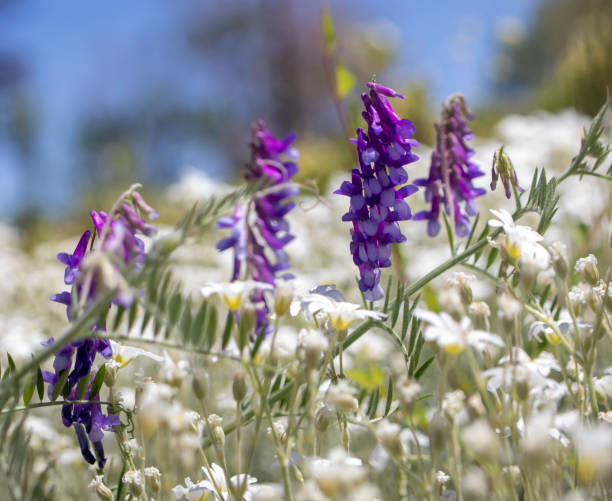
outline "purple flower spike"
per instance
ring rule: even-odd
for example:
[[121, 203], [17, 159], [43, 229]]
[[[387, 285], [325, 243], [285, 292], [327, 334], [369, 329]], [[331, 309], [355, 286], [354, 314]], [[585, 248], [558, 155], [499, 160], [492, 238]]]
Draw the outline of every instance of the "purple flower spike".
[[[253, 199], [252, 210], [247, 213], [242, 205], [236, 205], [233, 217], [223, 217], [217, 223], [217, 228], [231, 229], [231, 235], [217, 242], [217, 248], [220, 252], [232, 247], [234, 256], [232, 280], [247, 279], [268, 283], [274, 286], [280, 272], [290, 267], [289, 260], [284, 248], [294, 237], [290, 232], [289, 224], [285, 217], [296, 205], [290, 199], [298, 194], [299, 190], [291, 180], [298, 170], [296, 162], [299, 155], [297, 149], [291, 145], [297, 137], [291, 133], [281, 140], [272, 135], [262, 120], [258, 120], [253, 126], [253, 135], [250, 143], [251, 153], [251, 161], [247, 164], [245, 177], [248, 182], [261, 183], [261, 189], [254, 194]], [[253, 293], [251, 300], [258, 305], [256, 330], [259, 331], [267, 322], [268, 309], [262, 291]]]
[[[126, 284], [121, 272], [137, 271], [145, 260], [144, 244], [137, 234], [152, 235], [157, 231], [140, 217], [141, 212], [153, 219], [158, 216], [157, 212], [149, 206], [139, 194], [134, 192], [124, 200], [119, 209], [110, 215], [103, 212], [91, 211], [91, 216], [97, 236], [95, 251], [113, 255], [112, 261], [94, 260], [86, 269], [82, 268], [84, 259], [88, 253], [91, 231], [87, 230], [83, 233], [72, 255], [65, 253], [58, 254], [57, 259], [66, 265], [64, 281], [73, 288], [71, 292], [65, 291], [51, 296], [51, 300], [66, 305], [68, 317], [72, 321], [73, 295], [77, 304], [83, 303], [86, 310], [96, 298], [97, 292], [105, 287], [112, 287], [115, 294], [113, 303], [128, 307], [133, 299], [130, 289], [117, 284]], [[43, 379], [48, 385], [49, 398], [62, 373], [68, 375], [65, 383], [68, 393], [67, 401], [79, 400], [78, 388], [82, 380], [89, 381], [89, 387], [83, 399], [99, 402], [99, 395], [91, 399], [92, 370], [97, 354], [107, 359], [112, 356], [111, 344], [107, 339], [86, 338], [74, 341], [55, 352], [54, 372], [43, 371]], [[120, 424], [119, 417], [113, 414], [103, 415], [100, 403], [73, 404], [68, 402], [62, 406], [62, 421], [66, 427], [74, 427], [83, 458], [92, 465], [97, 460], [100, 468], [104, 467], [106, 460], [102, 444], [103, 430], [112, 431], [112, 427]], [[104, 322], [100, 320], [93, 328], [93, 332], [105, 330]], [[52, 338], [42, 345], [48, 346], [53, 342]], [[93, 263], [103, 262], [96, 267]]]
[[352, 222], [350, 250], [355, 264], [360, 270], [359, 286], [367, 300], [377, 300], [385, 296], [380, 283], [381, 268], [390, 267], [391, 243], [400, 243], [406, 240], [399, 227], [398, 221], [409, 220], [412, 216], [410, 208], [404, 199], [417, 191], [415, 186], [406, 184], [409, 176], [403, 167], [419, 158], [410, 151], [412, 147], [418, 144], [412, 137], [415, 130], [411, 121], [400, 119], [385, 97], [405, 97], [392, 89], [369, 81], [370, 92], [361, 94], [366, 109], [362, 114], [368, 125], [367, 132], [360, 128], [356, 130], [357, 138], [350, 140], [356, 145], [360, 169], [352, 169], [351, 181], [345, 181], [334, 193], [350, 197], [350, 209], [341, 219]]
[[[414, 220], [427, 220], [427, 231], [429, 236], [436, 236], [440, 229], [439, 217], [441, 203], [446, 214], [453, 217], [456, 235], [460, 237], [467, 237], [471, 231], [468, 216], [475, 216], [477, 212], [475, 198], [484, 194], [486, 189], [473, 187], [472, 179], [485, 175], [470, 159], [474, 152], [466, 145], [466, 141], [472, 138], [473, 134], [467, 125], [467, 121], [473, 119], [463, 95], [454, 95], [443, 106], [441, 122], [435, 124], [437, 135], [437, 147], [432, 153], [429, 177], [415, 180], [415, 184], [425, 187], [425, 200], [431, 203], [430, 210], [421, 211], [414, 216]], [[463, 211], [459, 204], [464, 203]]]

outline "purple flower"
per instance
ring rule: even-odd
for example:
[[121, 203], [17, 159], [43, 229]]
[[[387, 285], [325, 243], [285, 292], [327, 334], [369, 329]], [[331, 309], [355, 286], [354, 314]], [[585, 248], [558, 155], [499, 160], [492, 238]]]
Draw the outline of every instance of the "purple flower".
[[[73, 295], [77, 304], [83, 302], [86, 308], [95, 300], [98, 290], [107, 286], [117, 293], [112, 303], [129, 306], [132, 296], [125, 284], [122, 272], [132, 272], [140, 269], [145, 259], [144, 244], [137, 234], [153, 235], [157, 230], [145, 222], [138, 214], [143, 213], [150, 217], [157, 217], [157, 212], [147, 205], [138, 193], [134, 192], [125, 198], [116, 211], [110, 215], [103, 212], [92, 211], [91, 216], [97, 236], [96, 245], [92, 251], [103, 258], [83, 269], [91, 234], [89, 229], [83, 233], [72, 255], [62, 253], [58, 255], [58, 260], [66, 265], [64, 280], [66, 284], [72, 286], [72, 292], [65, 291], [51, 296], [52, 300], [66, 305], [68, 317], [72, 321]], [[84, 338], [70, 343], [56, 351], [53, 364], [54, 372], [43, 371], [44, 382], [48, 383], [48, 396], [52, 396], [54, 388], [62, 374], [69, 370], [66, 381], [67, 401], [78, 400], [78, 388], [82, 380], [88, 381], [88, 388], [83, 399], [99, 401], [99, 395], [91, 398], [92, 368], [97, 354], [107, 359], [112, 356], [112, 349], [108, 339]], [[68, 403], [62, 406], [62, 421], [67, 428], [73, 425], [84, 459], [92, 465], [97, 459], [102, 469], [106, 461], [102, 444], [103, 431], [120, 424], [119, 417], [112, 414], [104, 415], [99, 403], [78, 404]], [[98, 320], [92, 331], [105, 332], [104, 321]], [[54, 342], [52, 338], [43, 345], [48, 346]], [[112, 259], [105, 258], [104, 254], [110, 254]], [[90, 441], [95, 453], [90, 450]], [[121, 270], [117, 262], [122, 263]]]
[[77, 277], [81, 261], [86, 251], [91, 234], [91, 230], [86, 230], [82, 235], [72, 255], [65, 253], [59, 253], [56, 258], [62, 263], [66, 265], [66, 268], [64, 276], [64, 281], [66, 285], [71, 285]]
[[350, 209], [341, 219], [352, 222], [350, 251], [360, 272], [359, 288], [367, 299], [372, 301], [380, 299], [384, 296], [380, 283], [381, 268], [390, 267], [391, 244], [406, 241], [397, 222], [411, 219], [411, 211], [404, 199], [418, 190], [415, 186], [406, 184], [409, 176], [403, 167], [419, 158], [410, 150], [419, 143], [412, 138], [415, 130], [414, 125], [408, 119], [400, 119], [385, 97], [405, 97], [390, 88], [369, 82], [370, 92], [361, 94], [365, 109], [362, 115], [369, 126], [366, 133], [361, 127], [356, 130], [357, 138], [351, 141], [356, 145], [360, 169], [352, 169], [352, 180], [343, 182], [340, 188], [333, 193], [350, 197]]
[[[245, 177], [248, 182], [261, 183], [261, 187], [253, 196], [252, 210], [245, 211], [242, 205], [236, 206], [233, 217], [220, 218], [216, 227], [231, 230], [231, 236], [218, 241], [217, 250], [233, 249], [234, 261], [232, 280], [247, 279], [268, 283], [274, 286], [280, 272], [289, 268], [290, 264], [284, 248], [294, 237], [290, 232], [289, 222], [284, 217], [296, 206], [290, 199], [299, 194], [299, 189], [291, 180], [298, 170], [297, 164], [298, 152], [292, 144], [296, 138], [296, 134], [290, 134], [281, 140], [272, 135], [262, 120], [258, 120], [253, 127], [253, 136], [250, 143], [251, 153], [251, 161], [247, 164]], [[256, 330], [267, 324], [268, 308], [261, 290], [252, 294], [251, 300], [258, 305]]]
[[435, 124], [437, 135], [436, 149], [432, 152], [430, 169], [428, 178], [416, 179], [414, 184], [425, 187], [425, 200], [431, 204], [431, 209], [415, 214], [414, 220], [427, 220], [427, 232], [432, 237], [438, 234], [440, 228], [439, 217], [441, 203], [447, 215], [453, 215], [455, 232], [459, 237], [468, 236], [470, 231], [469, 217], [477, 214], [475, 198], [484, 194], [486, 189], [473, 187], [472, 179], [485, 175], [470, 160], [474, 152], [466, 145], [466, 141], [472, 138], [473, 134], [467, 125], [467, 121], [473, 119], [463, 95], [454, 95], [443, 106], [441, 122]]

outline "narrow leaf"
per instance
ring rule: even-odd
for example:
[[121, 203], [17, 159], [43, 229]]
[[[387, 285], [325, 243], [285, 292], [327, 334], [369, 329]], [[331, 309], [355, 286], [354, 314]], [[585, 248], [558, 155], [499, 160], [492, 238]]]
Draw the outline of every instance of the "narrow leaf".
[[55, 402], [59, 396], [66, 382], [68, 377], [69, 372], [66, 368], [66, 370], [61, 371], [57, 381], [54, 386], [51, 397], [51, 401]]
[[90, 400], [95, 398], [98, 394], [101, 388], [103, 383], [106, 370], [106, 365], [101, 365], [96, 374], [92, 383], [89, 398]]
[[222, 344], [221, 348], [223, 350], [228, 346], [234, 321], [234, 313], [230, 311], [227, 316], [224, 330], [222, 338]]

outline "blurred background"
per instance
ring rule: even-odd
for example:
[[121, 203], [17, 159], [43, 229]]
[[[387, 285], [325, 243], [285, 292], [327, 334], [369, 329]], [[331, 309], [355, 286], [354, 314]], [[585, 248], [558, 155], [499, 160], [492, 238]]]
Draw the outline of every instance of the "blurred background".
[[476, 114], [476, 135], [490, 136], [498, 119], [507, 113], [572, 108], [592, 115], [602, 103], [612, 80], [612, 8], [611, 0], [518, 0], [457, 2], [446, 0], [418, 6], [402, 0], [379, 2], [334, 0], [328, 6], [336, 37], [324, 44], [320, 18], [326, 3], [291, 0], [222, 0], [204, 2], [145, 0], [95, 2], [16, 0], [0, 0], [0, 218], [20, 227], [46, 228], [43, 221], [76, 218], [77, 223], [86, 222], [88, 208], [108, 206], [107, 199], [138, 179], [154, 199], [159, 190], [191, 171], [228, 182], [239, 179], [241, 166], [247, 160], [250, 125], [258, 116], [264, 118], [277, 135], [298, 131], [303, 177], [317, 177], [322, 184], [333, 169], [351, 169], [351, 159], [329, 86], [341, 65], [346, 130], [353, 129], [359, 113], [359, 93], [372, 77], [407, 94], [398, 109], [415, 122], [419, 141], [433, 143], [433, 122], [443, 100], [456, 91], [464, 93]]

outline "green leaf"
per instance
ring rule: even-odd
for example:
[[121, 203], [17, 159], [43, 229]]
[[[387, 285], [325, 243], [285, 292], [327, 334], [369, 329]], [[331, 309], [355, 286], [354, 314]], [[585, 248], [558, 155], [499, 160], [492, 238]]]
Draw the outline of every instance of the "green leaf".
[[390, 295], [390, 291], [392, 283], [392, 278], [390, 275], [388, 278], [383, 307], [382, 312], [386, 314], [387, 314], [388, 310], [389, 301]]
[[209, 310], [206, 322], [206, 333], [207, 347], [210, 348], [212, 347], [216, 339], [217, 326], [218, 320], [218, 314], [216, 308], [210, 305], [209, 306]]
[[38, 397], [39, 395], [39, 399], [42, 403], [43, 400], [44, 394], [44, 381], [40, 367], [38, 367], [37, 370], [37, 384], [36, 382]]
[[260, 330], [252, 347], [251, 352], [251, 359], [255, 358], [261, 345], [261, 344], [265, 337], [266, 326], [264, 324]]
[[120, 324], [124, 314], [126, 310], [126, 308], [122, 306], [118, 306], [117, 312], [116, 312], [114, 320], [112, 330], [116, 332]]
[[92, 383], [89, 398], [90, 400], [95, 398], [98, 394], [101, 388], [103, 383], [106, 370], [106, 365], [101, 365], [96, 374]]
[[14, 373], [16, 370], [16, 366], [13, 359], [10, 354], [7, 353], [7, 358], [10, 370]]
[[356, 81], [355, 77], [344, 65], [339, 59], [336, 64], [336, 93], [339, 98], [343, 98], [351, 92], [355, 85]]
[[385, 407], [384, 416], [386, 416], [389, 414], [392, 402], [393, 396], [393, 381], [391, 377], [389, 377], [387, 390], [386, 399], [386, 403]]
[[128, 322], [128, 327], [127, 331], [128, 333], [131, 331], [136, 319], [137, 311], [137, 304], [135, 300], [129, 311]]
[[191, 325], [190, 333], [189, 337], [191, 342], [194, 346], [198, 346], [201, 338], [205, 323], [207, 310], [207, 303], [203, 301]]
[[61, 371], [58, 377], [58, 379], [53, 388], [51, 397], [51, 401], [55, 402], [59, 396], [63, 389], [67, 381], [69, 372], [66, 368], [65, 370]]
[[83, 399], [87, 391], [89, 384], [90, 378], [87, 374], [79, 380], [77, 392], [78, 392], [78, 397], [81, 401]]
[[424, 373], [429, 366], [430, 366], [433, 361], [435, 357], [433, 356], [432, 356], [424, 362], [416, 371], [414, 374], [414, 378], [418, 380]]
[[28, 405], [33, 395], [35, 386], [36, 384], [36, 377], [34, 373], [31, 378], [24, 391], [23, 398], [24, 405]]
[[170, 325], [174, 326], [176, 324], [180, 314], [181, 310], [182, 303], [182, 299], [181, 295], [179, 291], [178, 291], [173, 294], [171, 299], [169, 303], [169, 317]]
[[408, 301], [408, 298], [404, 297], [404, 292], [405, 288], [403, 284], [398, 280], [398, 285], [396, 293], [396, 297], [395, 301], [393, 305], [391, 316], [391, 328], [395, 327], [396, 324], [399, 317], [399, 313], [401, 305], [405, 305]]
[[379, 401], [380, 391], [378, 387], [377, 387], [374, 393], [372, 394], [368, 404], [368, 408], [366, 413], [371, 420], [375, 417], [378, 406]]
[[329, 8], [323, 7], [321, 14], [321, 30], [325, 52], [329, 54], [336, 49], [336, 40], [334, 24], [331, 15]]
[[226, 322], [222, 338], [222, 344], [221, 349], [223, 350], [228, 346], [234, 321], [234, 314], [231, 310], [227, 315]]
[[191, 309], [191, 301], [189, 300], [185, 307], [181, 319], [181, 327], [183, 344], [187, 344], [189, 340], [191, 331], [192, 316]]
[[454, 243], [453, 233], [446, 214], [445, 211], [442, 211], [443, 220], [447, 234], [448, 241], [451, 252], [451, 255], [454, 257], [456, 253]]

